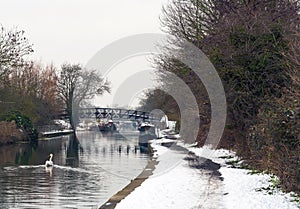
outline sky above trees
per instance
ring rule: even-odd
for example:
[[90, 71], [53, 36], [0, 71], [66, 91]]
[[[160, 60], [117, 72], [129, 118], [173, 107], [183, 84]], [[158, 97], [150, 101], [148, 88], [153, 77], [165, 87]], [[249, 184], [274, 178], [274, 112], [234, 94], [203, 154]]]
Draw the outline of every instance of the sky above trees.
[[104, 46], [122, 37], [134, 34], [150, 32], [160, 32], [159, 16], [161, 12], [162, 5], [168, 1], [166, 0], [153, 1], [147, 0], [127, 0], [117, 1], [95, 0], [79, 1], [63, 0], [47, 0], [43, 1], [33, 0], [22, 1], [18, 0], [2, 1], [1, 6], [0, 23], [7, 28], [17, 27], [21, 30], [25, 30], [25, 34], [34, 46], [35, 51], [32, 56], [35, 60], [48, 63], [53, 62], [55, 66], [59, 66], [64, 62], [78, 62], [85, 64], [91, 56]]
[[[80, 1], [62, 0], [46, 0], [44, 1], [32, 0], [23, 1], [19, 0], [1, 1], [0, 24], [9, 29], [15, 27], [25, 31], [25, 35], [33, 45], [34, 52], [29, 59], [46, 64], [53, 63], [58, 70], [64, 62], [85, 65], [93, 55], [105, 46], [118, 39], [135, 34], [146, 33], [161, 33], [159, 17], [161, 13], [162, 7], [169, 0], [158, 0], [154, 1], [146, 0], [127, 0], [117, 1], [95, 0]], [[114, 92], [114, 87], [120, 86], [121, 78], [122, 72], [129, 70], [135, 72], [141, 69], [149, 68], [149, 63], [146, 58], [140, 57], [131, 62], [123, 63], [116, 68], [107, 78], [112, 84], [112, 95]], [[107, 106], [111, 105], [113, 96], [106, 94], [94, 102], [98, 105]], [[123, 106], [127, 104], [119, 104]]]

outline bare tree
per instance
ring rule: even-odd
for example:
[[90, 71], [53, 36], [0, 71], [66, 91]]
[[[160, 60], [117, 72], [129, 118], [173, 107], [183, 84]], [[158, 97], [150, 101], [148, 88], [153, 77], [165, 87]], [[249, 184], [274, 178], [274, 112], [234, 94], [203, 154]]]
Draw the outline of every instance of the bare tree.
[[24, 35], [25, 32], [22, 30], [20, 31], [16, 29], [11, 30], [7, 30], [2, 26], [0, 29], [0, 79], [4, 75], [8, 73], [13, 68], [21, 66], [24, 64], [24, 56], [29, 54], [33, 52], [32, 46], [33, 45], [28, 42], [28, 40]]
[[78, 64], [65, 64], [60, 68], [62, 69], [58, 81], [58, 90], [60, 98], [62, 99], [65, 105], [67, 113], [71, 123], [71, 125], [75, 130], [77, 121], [76, 114], [74, 114], [84, 100], [92, 99], [96, 95], [101, 95], [106, 92], [110, 93], [110, 86], [109, 82], [104, 80], [101, 76], [97, 74], [95, 70], [87, 71], [89, 70], [84, 69]]

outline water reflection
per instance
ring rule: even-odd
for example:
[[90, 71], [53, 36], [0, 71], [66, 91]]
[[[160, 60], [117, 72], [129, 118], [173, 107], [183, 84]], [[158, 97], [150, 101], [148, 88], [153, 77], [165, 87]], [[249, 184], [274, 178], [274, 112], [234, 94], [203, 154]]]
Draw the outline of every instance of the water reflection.
[[[90, 208], [98, 206], [105, 202], [108, 198], [122, 188], [141, 172], [148, 160], [149, 156], [141, 153], [137, 144], [137, 138], [117, 139], [113, 137], [103, 137], [99, 132], [84, 132], [71, 136], [58, 137], [48, 140], [39, 141], [38, 147], [33, 148], [26, 144], [19, 144], [11, 146], [0, 147], [0, 202], [1, 208], [62, 208], [66, 207], [73, 208]], [[54, 154], [53, 160], [54, 166], [49, 168], [45, 168], [44, 163], [48, 158], [50, 152]]]
[[53, 166], [45, 166], [45, 170], [48, 174], [49, 172], [49, 176], [52, 177], [52, 174]]
[[[78, 167], [79, 165], [79, 155], [78, 151], [80, 146], [78, 138], [75, 134], [73, 136], [72, 134], [67, 142], [66, 151], [66, 165], [73, 167]], [[82, 151], [83, 153], [83, 149], [81, 147]]]

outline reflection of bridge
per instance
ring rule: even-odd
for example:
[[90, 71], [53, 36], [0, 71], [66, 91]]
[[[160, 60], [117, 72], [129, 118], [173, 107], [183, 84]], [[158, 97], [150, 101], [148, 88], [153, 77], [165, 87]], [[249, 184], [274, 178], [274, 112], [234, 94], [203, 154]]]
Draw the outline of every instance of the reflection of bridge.
[[90, 118], [95, 117], [98, 119], [102, 119], [123, 120], [131, 120], [146, 121], [150, 121], [159, 120], [159, 118], [156, 118], [155, 115], [154, 115], [149, 112], [134, 110], [123, 109], [117, 108], [107, 108], [96, 107], [92, 108], [80, 108], [79, 115], [80, 118]]

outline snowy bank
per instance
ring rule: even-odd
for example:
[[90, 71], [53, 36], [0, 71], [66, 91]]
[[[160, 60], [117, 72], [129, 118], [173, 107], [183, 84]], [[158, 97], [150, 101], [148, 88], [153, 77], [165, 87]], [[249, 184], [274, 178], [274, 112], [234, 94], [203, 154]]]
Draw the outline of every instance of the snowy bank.
[[[193, 152], [197, 155], [204, 156], [209, 158], [216, 162], [220, 163], [222, 167], [220, 169], [223, 179], [223, 185], [222, 183], [224, 195], [223, 200], [224, 207], [230, 209], [238, 208], [249, 209], [254, 209], [258, 208], [263, 209], [296, 209], [300, 206], [296, 204], [298, 203], [292, 202], [293, 198], [290, 193], [284, 193], [278, 189], [274, 188], [272, 190], [272, 180], [275, 177], [270, 175], [259, 173], [255, 174], [251, 174], [252, 170], [233, 168], [227, 164], [229, 160], [232, 162], [238, 159], [235, 155], [235, 153], [223, 149], [217, 150], [212, 150], [206, 146], [202, 148], [187, 148]], [[270, 187], [270, 190], [266, 189]]]
[[257, 191], [263, 187], [268, 187], [271, 176], [260, 174], [249, 175], [249, 170], [231, 168], [226, 164], [227, 158], [236, 159], [233, 152], [226, 150], [212, 150], [207, 147], [199, 148], [188, 147], [181, 143], [177, 143], [182, 147], [184, 147], [198, 156], [207, 158], [223, 166], [219, 170], [221, 173], [223, 180], [217, 176], [213, 175], [209, 170], [203, 169], [195, 169], [191, 167], [191, 162], [186, 159], [190, 153], [182, 149], [172, 149], [161, 146], [160, 143], [167, 141], [163, 139], [165, 141], [156, 140], [152, 142], [152, 146], [155, 151], [154, 156], [158, 162], [152, 175], [115, 207], [118, 209], [133, 209], [137, 208], [150, 209], [159, 209], [172, 208], [176, 209], [193, 208], [213, 208], [211, 209], [224, 208], [232, 209], [240, 208], [251, 209], [249, 208], [283, 209], [287, 208], [292, 209], [297, 209], [296, 203], [291, 202], [291, 197], [287, 194], [278, 191], [271, 195], [269, 195], [262, 191]]
[[40, 133], [41, 137], [45, 138], [49, 138], [53, 137], [66, 135], [70, 134], [74, 132], [75, 131], [71, 130], [67, 129], [69, 130], [55, 130], [51, 131], [43, 132]]

